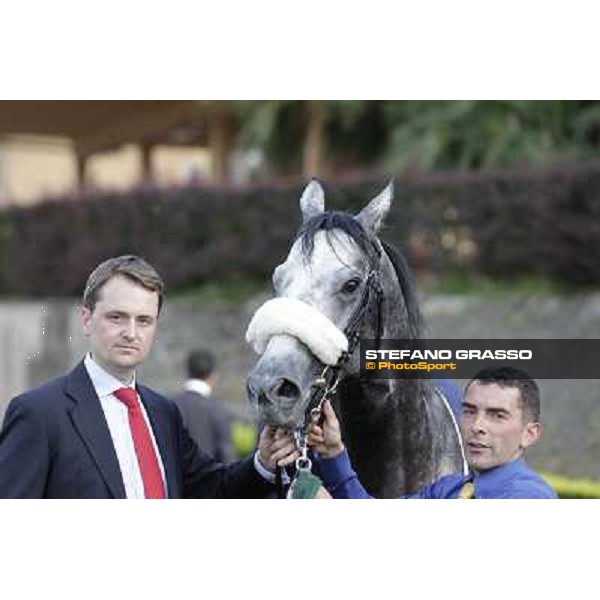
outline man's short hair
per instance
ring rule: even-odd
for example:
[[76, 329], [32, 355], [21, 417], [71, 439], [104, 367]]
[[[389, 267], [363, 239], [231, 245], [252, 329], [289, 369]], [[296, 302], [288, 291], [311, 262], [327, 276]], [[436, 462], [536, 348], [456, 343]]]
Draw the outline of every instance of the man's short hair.
[[210, 352], [206, 350], [193, 350], [188, 356], [187, 366], [188, 368], [188, 377], [195, 379], [200, 379], [205, 380], [215, 371], [216, 361], [214, 355]]
[[155, 269], [148, 263], [140, 257], [132, 255], [125, 255], [105, 260], [94, 269], [88, 278], [83, 296], [83, 305], [93, 312], [98, 301], [101, 289], [110, 279], [116, 276], [122, 276], [143, 287], [158, 294], [158, 312], [160, 313], [163, 301], [164, 285], [163, 281]]
[[513, 367], [504, 366], [502, 367], [491, 367], [480, 370], [471, 380], [466, 386], [465, 391], [475, 380], [484, 385], [495, 383], [503, 388], [518, 388], [521, 406], [524, 422], [540, 422], [541, 406], [540, 391], [538, 385], [528, 374], [521, 370]]

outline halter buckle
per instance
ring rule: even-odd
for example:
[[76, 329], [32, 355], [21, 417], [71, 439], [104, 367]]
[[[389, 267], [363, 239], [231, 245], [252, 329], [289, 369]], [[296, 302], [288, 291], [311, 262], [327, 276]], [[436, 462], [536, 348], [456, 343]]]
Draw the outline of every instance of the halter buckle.
[[312, 467], [312, 463], [311, 459], [307, 456], [305, 457], [300, 457], [296, 459], [295, 464], [297, 470], [300, 471], [311, 471]]
[[315, 379], [312, 384], [312, 387], [319, 388], [323, 388], [325, 387], [327, 382], [325, 377], [322, 376]]
[[312, 467], [312, 461], [308, 455], [308, 447], [306, 441], [306, 437], [303, 431], [299, 430], [294, 430], [294, 436], [298, 450], [300, 451], [300, 456], [296, 459], [295, 464], [297, 471], [310, 471]]

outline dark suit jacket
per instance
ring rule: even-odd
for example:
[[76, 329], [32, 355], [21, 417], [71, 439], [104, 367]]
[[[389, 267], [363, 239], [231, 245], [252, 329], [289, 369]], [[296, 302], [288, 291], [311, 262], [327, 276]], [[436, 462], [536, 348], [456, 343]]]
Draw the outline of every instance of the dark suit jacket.
[[[80, 363], [72, 372], [14, 398], [8, 407], [0, 437], [0, 498], [125, 498], [125, 490], [117, 458], [101, 405], [84, 365]], [[257, 473], [251, 459], [226, 466], [217, 463], [201, 451], [189, 436], [183, 425], [179, 411], [173, 403], [143, 386], [138, 386], [138, 392], [148, 414], [164, 466], [169, 498], [266, 497], [274, 488]]]
[[173, 398], [174, 402], [180, 410], [183, 422], [190, 435], [202, 450], [219, 462], [232, 462], [235, 458], [231, 435], [231, 420], [225, 408], [213, 396], [207, 397], [193, 391], [187, 391]]

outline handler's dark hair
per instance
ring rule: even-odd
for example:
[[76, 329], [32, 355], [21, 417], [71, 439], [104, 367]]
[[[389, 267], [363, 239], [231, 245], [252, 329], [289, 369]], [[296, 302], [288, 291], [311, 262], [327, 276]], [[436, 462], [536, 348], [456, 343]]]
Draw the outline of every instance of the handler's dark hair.
[[538, 385], [528, 374], [521, 370], [513, 367], [505, 366], [500, 367], [491, 367], [480, 370], [471, 380], [465, 388], [465, 392], [472, 383], [476, 381], [484, 385], [495, 383], [503, 388], [517, 388], [519, 393], [524, 422], [539, 422], [541, 411], [541, 404], [540, 391]]
[[83, 296], [83, 305], [93, 312], [98, 301], [101, 290], [108, 281], [115, 276], [122, 276], [143, 287], [158, 294], [158, 312], [160, 313], [163, 302], [164, 285], [163, 281], [155, 269], [142, 258], [132, 255], [124, 255], [104, 261], [94, 269], [88, 278]]
[[206, 350], [193, 350], [188, 356], [187, 364], [188, 370], [188, 376], [191, 378], [205, 380], [214, 372], [216, 365], [216, 361], [214, 355], [210, 352]]

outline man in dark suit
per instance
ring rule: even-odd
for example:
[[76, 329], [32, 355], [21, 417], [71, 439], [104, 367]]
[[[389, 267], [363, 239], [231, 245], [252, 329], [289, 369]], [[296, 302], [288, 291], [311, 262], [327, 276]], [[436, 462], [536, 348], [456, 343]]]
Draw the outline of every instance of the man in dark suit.
[[170, 498], [265, 497], [272, 494], [275, 466], [291, 463], [298, 455], [291, 435], [281, 430], [267, 429], [261, 436], [258, 449], [253, 458], [226, 466], [216, 462], [200, 450], [186, 431], [177, 408], [172, 402], [136, 382], [135, 369], [147, 356], [153, 344], [163, 297], [163, 283], [156, 271], [146, 262], [136, 256], [122, 256], [105, 261], [94, 270], [88, 279], [81, 309], [82, 328], [89, 341], [90, 351], [70, 373], [14, 398], [8, 407], [0, 437], [0, 498]]
[[185, 426], [199, 448], [219, 462], [233, 462], [235, 458], [231, 435], [231, 418], [224, 406], [213, 396], [213, 388], [217, 378], [215, 357], [208, 350], [194, 350], [188, 355], [187, 368], [188, 379], [185, 383], [185, 391], [172, 399], [179, 409]]

